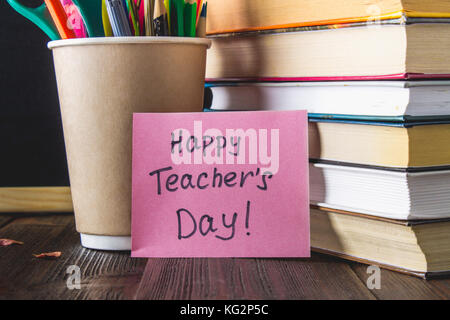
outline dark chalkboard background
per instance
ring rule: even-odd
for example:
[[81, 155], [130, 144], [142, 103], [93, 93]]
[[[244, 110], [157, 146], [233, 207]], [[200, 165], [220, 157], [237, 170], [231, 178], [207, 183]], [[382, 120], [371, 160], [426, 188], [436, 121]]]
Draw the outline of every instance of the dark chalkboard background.
[[[45, 34], [32, 23], [15, 12], [6, 1], [0, 0], [0, 7], [0, 181], [0, 187], [27, 186], [65, 186], [69, 185], [63, 137], [54, 71], [51, 53], [46, 46], [49, 40]], [[27, 4], [38, 5], [43, 1], [22, 1]]]

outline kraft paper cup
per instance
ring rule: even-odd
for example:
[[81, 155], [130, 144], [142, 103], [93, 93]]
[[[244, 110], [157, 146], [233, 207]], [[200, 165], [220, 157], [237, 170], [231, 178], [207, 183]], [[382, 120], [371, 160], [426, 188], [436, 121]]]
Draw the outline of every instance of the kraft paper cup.
[[81, 236], [81, 242], [84, 247], [105, 250], [131, 250], [131, 170], [132, 114], [136, 112], [202, 112], [206, 58], [206, 51], [211, 45], [211, 40], [196, 38], [156, 37], [118, 37], [116, 38], [98, 38], [76, 39], [52, 41], [47, 45], [53, 53], [67, 156], [76, 227]]

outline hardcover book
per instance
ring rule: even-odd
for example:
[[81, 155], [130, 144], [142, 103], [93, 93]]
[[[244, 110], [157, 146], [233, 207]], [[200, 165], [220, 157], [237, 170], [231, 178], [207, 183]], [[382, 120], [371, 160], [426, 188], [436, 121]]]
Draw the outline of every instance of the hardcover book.
[[450, 218], [450, 213], [448, 209], [450, 205], [450, 167], [434, 170], [429, 168], [413, 171], [405, 170], [394, 170], [387, 168], [364, 166], [356, 166], [343, 163], [331, 163], [311, 162], [310, 167], [310, 203], [323, 207], [361, 213], [374, 216], [402, 220], [431, 219]]
[[209, 34], [285, 28], [304, 26], [324, 25], [372, 21], [405, 17], [444, 18], [450, 16], [450, 2], [442, 0], [372, 0], [368, 1], [362, 0], [285, 0], [281, 1], [261, 0], [208, 0], [208, 13], [207, 30]]
[[206, 85], [207, 94], [205, 100], [205, 107], [218, 111], [273, 110], [308, 110], [309, 118], [328, 119], [342, 119], [405, 122], [450, 119], [450, 81], [331, 81], [327, 82], [270, 82], [210, 83]]
[[213, 41], [212, 49], [208, 50], [206, 77], [208, 81], [303, 81], [413, 79], [450, 78], [450, 23], [416, 23], [414, 24], [383, 24], [310, 31], [294, 31], [263, 34], [242, 34], [234, 36], [225, 36], [210, 37]]
[[311, 207], [311, 240], [312, 250], [368, 264], [375, 264], [396, 271], [425, 278], [431, 278], [450, 274], [450, 251], [448, 247], [450, 240], [450, 220], [446, 219], [414, 221], [404, 221], [374, 217], [350, 212], [315, 207]]
[[401, 168], [416, 167], [437, 167], [450, 165], [450, 149], [446, 146], [450, 145], [450, 124], [446, 123], [433, 122], [399, 123], [385, 122], [321, 120], [310, 119], [309, 130], [309, 158], [376, 166]]

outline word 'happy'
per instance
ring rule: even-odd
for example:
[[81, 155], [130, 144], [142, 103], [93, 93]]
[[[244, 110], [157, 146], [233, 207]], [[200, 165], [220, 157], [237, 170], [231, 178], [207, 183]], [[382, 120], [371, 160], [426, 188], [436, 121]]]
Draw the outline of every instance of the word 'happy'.
[[202, 121], [194, 121], [194, 132], [192, 135], [189, 130], [183, 128], [175, 129], [171, 134], [171, 154], [172, 162], [177, 165], [186, 164], [258, 164], [264, 169], [262, 174], [269, 175], [273, 175], [277, 173], [279, 168], [279, 129], [270, 129], [270, 156], [269, 154], [268, 129], [248, 129], [245, 131], [242, 129], [226, 129], [225, 135], [221, 130], [214, 128], [207, 129], [203, 132], [202, 125]]

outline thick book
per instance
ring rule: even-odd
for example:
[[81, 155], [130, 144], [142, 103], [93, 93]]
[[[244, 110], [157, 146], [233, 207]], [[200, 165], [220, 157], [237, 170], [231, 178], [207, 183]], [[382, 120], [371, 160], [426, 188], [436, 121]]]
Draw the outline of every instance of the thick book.
[[450, 124], [429, 122], [405, 123], [349, 121], [319, 120], [310, 119], [309, 130], [309, 155], [311, 159], [335, 161], [375, 166], [404, 168], [417, 167], [437, 167], [450, 165]]
[[438, 168], [423, 168], [414, 170], [404, 169], [395, 169], [357, 165], [333, 162], [318, 162], [310, 162], [310, 203], [317, 206], [367, 214], [373, 216], [404, 220], [450, 218], [450, 166]]
[[207, 32], [213, 34], [294, 27], [349, 23], [367, 21], [373, 21], [396, 18], [403, 16], [412, 17], [428, 17], [433, 18], [450, 16], [450, 2], [443, 0], [380, 0], [376, 1], [356, 0], [285, 0], [281, 1], [265, 0], [208, 0], [208, 9]]
[[450, 219], [427, 220], [417, 221], [404, 221], [374, 217], [350, 212], [315, 207], [311, 207], [310, 213], [311, 229], [311, 242], [312, 250], [368, 264], [373, 264], [396, 271], [425, 278], [431, 278], [450, 274]]
[[403, 122], [410, 122], [440, 119], [450, 119], [450, 81], [332, 81], [328, 82], [252, 82], [210, 83], [205, 86], [211, 91], [205, 100], [205, 107], [220, 111], [288, 110], [307, 109], [310, 118], [329, 119], [346, 119]]
[[415, 23], [413, 24], [384, 24], [309, 31], [291, 31], [262, 34], [241, 34], [234, 36], [221, 36], [211, 37], [213, 44], [207, 55], [206, 77], [208, 81], [311, 81], [352, 80], [410, 79], [450, 78], [450, 23]]

